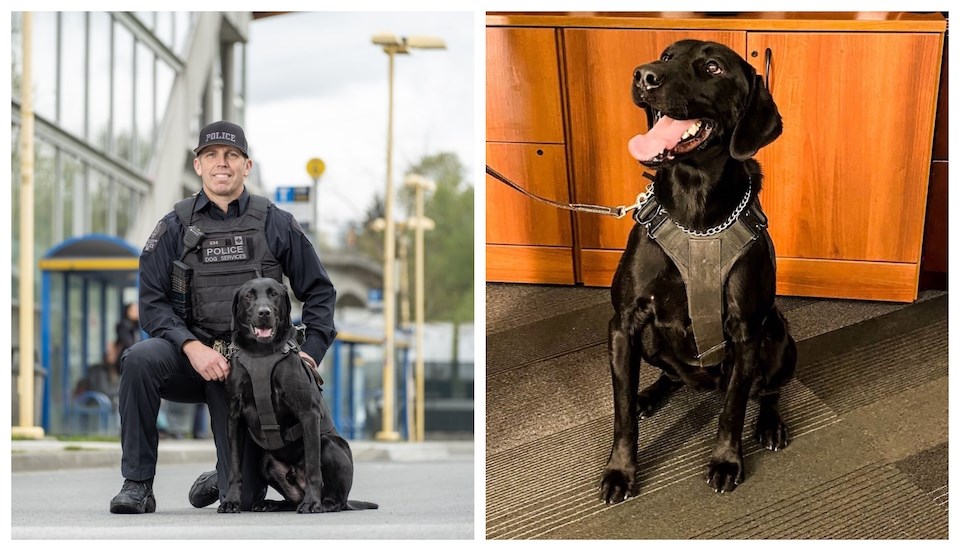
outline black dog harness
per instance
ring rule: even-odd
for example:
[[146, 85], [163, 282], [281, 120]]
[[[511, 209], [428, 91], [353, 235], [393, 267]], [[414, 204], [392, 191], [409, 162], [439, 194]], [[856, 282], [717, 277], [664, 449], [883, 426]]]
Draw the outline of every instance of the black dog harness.
[[697, 359], [702, 367], [716, 365], [724, 359], [726, 342], [723, 329], [723, 299], [724, 285], [731, 269], [738, 259], [742, 257], [753, 242], [761, 237], [767, 240], [772, 254], [773, 248], [767, 230], [767, 219], [757, 201], [750, 201], [751, 190], [749, 185], [746, 194], [737, 208], [723, 224], [704, 231], [690, 230], [674, 222], [653, 195], [632, 215], [635, 221], [646, 228], [649, 237], [661, 247], [677, 266], [686, 288], [688, 308], [697, 349]]
[[[248, 425], [248, 432], [258, 446], [266, 450], [277, 450], [304, 437], [300, 422], [281, 432], [273, 404], [272, 376], [275, 367], [285, 362], [292, 354], [294, 362], [303, 368], [322, 391], [323, 380], [318, 373], [299, 358], [299, 346], [295, 338], [291, 337], [283, 346], [279, 353], [263, 356], [254, 356], [233, 345], [232, 361], [236, 362], [245, 369], [251, 379], [255, 402], [260, 422], [259, 429]], [[327, 415], [321, 418], [321, 435], [335, 432], [332, 421]]]

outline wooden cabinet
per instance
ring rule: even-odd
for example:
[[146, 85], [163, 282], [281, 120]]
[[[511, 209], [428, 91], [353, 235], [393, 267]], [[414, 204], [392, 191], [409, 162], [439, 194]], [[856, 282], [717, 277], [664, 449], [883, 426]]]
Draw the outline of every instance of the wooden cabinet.
[[[888, 14], [884, 19], [875, 15], [809, 14], [745, 14], [729, 17], [662, 18], [655, 14], [580, 16], [488, 15], [488, 50], [497, 56], [488, 58], [488, 132], [500, 128], [498, 110], [491, 110], [490, 90], [499, 92], [498, 109], [507, 109], [500, 80], [512, 72], [499, 32], [557, 32], [556, 63], [560, 68], [560, 91], [541, 100], [548, 105], [558, 96], [560, 104], [553, 121], [538, 120], [543, 127], [561, 125], [570, 181], [560, 180], [542, 193], [555, 198], [569, 196], [571, 201], [609, 205], [628, 204], [646, 184], [641, 168], [626, 152], [628, 138], [646, 129], [645, 115], [630, 100], [631, 73], [636, 66], [656, 58], [667, 45], [684, 37], [722, 42], [741, 54], [763, 75], [765, 51], [771, 50], [770, 88], [784, 121], [783, 135], [756, 155], [766, 174], [761, 201], [769, 216], [778, 258], [778, 293], [793, 295], [908, 301], [916, 298], [930, 167], [944, 24], [941, 15]], [[571, 264], [575, 281], [590, 285], [609, 285], [633, 221], [576, 213], [572, 224]], [[534, 236], [516, 208], [506, 216], [491, 216], [490, 197], [499, 197], [502, 185], [488, 179], [488, 236], [523, 235], [529, 246], [551, 246], [544, 236]], [[516, 112], [517, 98], [509, 106], [512, 121], [524, 120]], [[488, 145], [488, 163], [497, 168], [498, 157]], [[523, 28], [535, 22], [549, 28]], [[540, 98], [523, 100], [540, 106]]]
[[[492, 28], [487, 30], [487, 162], [529, 191], [552, 200], [566, 203], [570, 201], [563, 125], [560, 70], [558, 63], [557, 32], [553, 29]], [[574, 276], [572, 221], [570, 213], [535, 201], [487, 176], [486, 189], [487, 279], [493, 281], [512, 281], [573, 284]]]

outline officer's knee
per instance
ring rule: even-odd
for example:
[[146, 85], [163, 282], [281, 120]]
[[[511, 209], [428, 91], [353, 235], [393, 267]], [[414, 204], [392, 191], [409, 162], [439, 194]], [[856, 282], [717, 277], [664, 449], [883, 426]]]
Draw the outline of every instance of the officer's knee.
[[120, 359], [120, 374], [127, 379], [138, 379], [146, 372], [155, 372], [156, 367], [161, 360], [173, 348], [168, 341], [156, 338], [152, 338], [136, 343], [124, 351]]

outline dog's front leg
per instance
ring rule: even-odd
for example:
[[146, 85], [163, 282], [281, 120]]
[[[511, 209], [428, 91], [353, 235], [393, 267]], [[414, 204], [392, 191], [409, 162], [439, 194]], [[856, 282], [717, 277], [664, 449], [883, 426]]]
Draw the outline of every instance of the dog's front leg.
[[[306, 484], [304, 490], [304, 497], [297, 509], [297, 513], [320, 513], [324, 512], [322, 501], [323, 485], [321, 462], [321, 452], [320, 419], [318, 415], [305, 414], [300, 417], [303, 431], [304, 460]], [[311, 409], [309, 413], [315, 411]]]
[[238, 389], [236, 393], [227, 391], [228, 406], [227, 423], [227, 436], [229, 451], [228, 488], [223, 500], [218, 508], [218, 513], [239, 513], [242, 480], [241, 467], [241, 452], [239, 428], [239, 423], [243, 412]]
[[616, 503], [638, 493], [636, 478], [637, 462], [638, 418], [636, 413], [637, 403], [637, 391], [639, 383], [639, 352], [632, 349], [629, 332], [621, 327], [619, 316], [614, 316], [609, 325], [609, 338], [608, 345], [614, 396], [614, 436], [612, 448], [608, 462], [602, 476], [600, 489], [601, 499], [607, 503]]
[[750, 389], [757, 366], [757, 346], [753, 338], [748, 340], [734, 343], [734, 365], [727, 388], [724, 406], [720, 416], [716, 443], [707, 470], [707, 483], [717, 492], [731, 492], [743, 481], [744, 471], [741, 439], [744, 423], [745, 411]]

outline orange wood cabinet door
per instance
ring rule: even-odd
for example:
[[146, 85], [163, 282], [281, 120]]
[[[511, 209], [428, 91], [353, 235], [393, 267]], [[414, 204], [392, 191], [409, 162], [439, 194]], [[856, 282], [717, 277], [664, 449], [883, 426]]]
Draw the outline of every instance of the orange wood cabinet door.
[[500, 142], [563, 143], [563, 125], [560, 95], [560, 78], [557, 58], [556, 31], [552, 29], [491, 27], [486, 29], [486, 141]]
[[[571, 247], [572, 243], [571, 220], [569, 212], [534, 200], [498, 181], [488, 175], [486, 179], [486, 242], [490, 244], [557, 246]], [[569, 203], [566, 181], [565, 149], [563, 145], [488, 143], [486, 147], [488, 164], [526, 190], [549, 200], [564, 203]]]
[[762, 75], [766, 48], [771, 50], [770, 89], [784, 121], [784, 134], [756, 155], [765, 172], [761, 202], [770, 219], [770, 230], [779, 258], [915, 264], [919, 262], [930, 167], [940, 53], [940, 35], [920, 33], [748, 33], [748, 59]]
[[[570, 212], [533, 200], [487, 175], [486, 182], [486, 281], [571, 284], [575, 283], [574, 277], [571, 220]], [[565, 148], [562, 144], [487, 143], [487, 163], [528, 191], [553, 201], [565, 203], [569, 202], [566, 180]]]
[[[742, 31], [697, 31], [586, 29], [564, 29], [563, 34], [565, 71], [568, 94], [570, 130], [569, 135], [574, 183], [574, 202], [613, 206], [630, 204], [649, 182], [642, 174], [646, 170], [628, 154], [627, 143], [631, 137], [648, 129], [644, 112], [633, 104], [631, 92], [633, 70], [638, 66], [658, 58], [666, 47], [677, 40], [692, 38], [723, 43], [740, 53], [746, 49], [746, 33]], [[610, 284], [634, 221], [629, 217], [619, 220], [599, 215], [577, 214], [577, 236], [580, 265], [579, 280], [588, 285], [606, 286]]]

